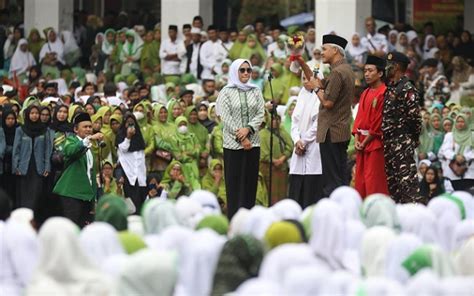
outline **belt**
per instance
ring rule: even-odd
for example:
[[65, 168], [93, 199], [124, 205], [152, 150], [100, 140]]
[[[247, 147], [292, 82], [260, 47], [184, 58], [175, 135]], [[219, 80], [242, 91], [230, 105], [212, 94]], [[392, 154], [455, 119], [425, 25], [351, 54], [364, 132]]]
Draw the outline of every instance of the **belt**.
[[360, 134], [364, 136], [368, 136], [369, 134], [369, 130], [357, 129], [357, 130]]

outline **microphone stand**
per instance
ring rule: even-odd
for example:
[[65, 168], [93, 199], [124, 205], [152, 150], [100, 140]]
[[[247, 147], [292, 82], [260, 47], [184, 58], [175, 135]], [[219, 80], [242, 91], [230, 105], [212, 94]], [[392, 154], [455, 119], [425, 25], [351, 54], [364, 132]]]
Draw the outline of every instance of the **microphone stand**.
[[269, 168], [269, 179], [268, 200], [268, 205], [271, 206], [272, 204], [272, 181], [273, 174], [272, 174], [273, 152], [273, 140], [274, 130], [273, 125], [274, 117], [276, 113], [276, 105], [274, 102], [274, 96], [273, 92], [272, 83], [273, 76], [271, 72], [270, 72], [268, 76], [269, 86], [270, 86], [272, 109], [270, 112], [271, 117], [270, 126], [270, 150], [269, 157], [270, 161]]

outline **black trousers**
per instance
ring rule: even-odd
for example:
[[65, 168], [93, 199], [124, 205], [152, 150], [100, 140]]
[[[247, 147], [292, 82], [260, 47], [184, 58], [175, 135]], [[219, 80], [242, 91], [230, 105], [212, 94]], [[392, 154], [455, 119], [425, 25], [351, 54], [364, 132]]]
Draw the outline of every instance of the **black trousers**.
[[334, 143], [331, 142], [330, 134], [328, 130], [324, 144], [320, 142], [320, 149], [322, 165], [323, 179], [323, 195], [328, 198], [332, 191], [341, 186], [350, 184], [347, 175], [347, 150], [349, 141]]
[[93, 222], [94, 218], [93, 214], [94, 200], [90, 201], [86, 201], [74, 198], [69, 197], [61, 196], [62, 207], [63, 209], [63, 213], [65, 217], [71, 220], [75, 223], [81, 228], [82, 228], [88, 224]]
[[139, 215], [141, 213], [141, 209], [146, 198], [148, 192], [147, 191], [147, 187], [140, 187], [138, 181], [139, 180], [136, 180], [135, 185], [131, 185], [128, 179], [125, 175], [124, 179], [125, 179], [124, 187], [123, 188], [125, 196], [131, 198], [136, 208], [136, 212], [135, 213]]
[[259, 171], [260, 149], [259, 147], [255, 147], [248, 151], [224, 149], [224, 160], [225, 180], [227, 196], [227, 213], [230, 220], [237, 211], [242, 207], [249, 209], [255, 205]]
[[290, 175], [289, 192], [289, 198], [290, 198], [298, 202], [303, 209], [309, 206], [318, 202], [323, 196], [322, 179], [322, 175]]

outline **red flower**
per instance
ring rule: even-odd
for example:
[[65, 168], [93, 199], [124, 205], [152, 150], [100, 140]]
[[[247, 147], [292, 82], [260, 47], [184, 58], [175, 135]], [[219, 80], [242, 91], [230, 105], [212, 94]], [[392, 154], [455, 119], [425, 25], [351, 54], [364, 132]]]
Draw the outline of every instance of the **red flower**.
[[301, 38], [297, 36], [293, 36], [293, 40], [294, 44], [298, 43], [301, 39]]

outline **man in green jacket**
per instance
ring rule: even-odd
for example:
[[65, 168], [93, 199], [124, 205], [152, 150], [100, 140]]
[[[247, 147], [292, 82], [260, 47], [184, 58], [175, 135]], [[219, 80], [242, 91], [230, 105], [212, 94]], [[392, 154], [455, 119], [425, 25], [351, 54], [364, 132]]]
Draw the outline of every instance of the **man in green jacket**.
[[94, 166], [94, 158], [90, 149], [92, 145], [91, 141], [103, 141], [103, 134], [99, 133], [92, 135], [92, 124], [90, 116], [86, 113], [79, 113], [74, 119], [74, 129], [75, 135], [69, 136], [66, 140], [63, 152], [64, 154], [65, 169], [55, 186], [53, 190], [54, 193], [61, 196], [61, 200], [65, 217], [70, 219], [82, 228], [93, 220], [92, 211], [97, 192], [96, 173]]

